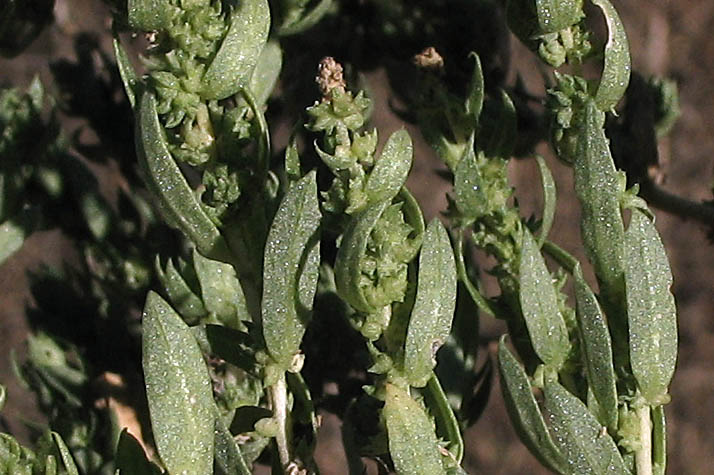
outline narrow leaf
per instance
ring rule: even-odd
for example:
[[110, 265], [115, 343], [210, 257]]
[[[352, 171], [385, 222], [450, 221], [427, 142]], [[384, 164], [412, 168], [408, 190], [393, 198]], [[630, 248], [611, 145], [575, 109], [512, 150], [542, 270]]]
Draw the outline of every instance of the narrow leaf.
[[613, 439], [603, 428], [583, 403], [555, 381], [547, 381], [544, 389], [545, 399], [545, 404], [557, 441], [562, 448], [569, 465], [568, 473], [603, 475], [617, 474], [630, 475]]
[[482, 144], [481, 148], [487, 157], [499, 157], [505, 159], [510, 158], [515, 146], [517, 139], [517, 115], [514, 104], [506, 92], [501, 89], [500, 101], [496, 100], [486, 103], [487, 107], [483, 113], [489, 116], [489, 120], [484, 119], [479, 130], [477, 144]]
[[317, 284], [319, 261], [319, 235], [318, 230], [321, 216], [317, 196], [316, 172], [311, 172], [300, 180], [292, 184], [282, 201], [269, 231], [264, 256], [264, 283], [262, 301], [262, 311], [263, 333], [268, 351], [275, 361], [287, 370], [290, 366], [294, 356], [298, 353], [303, 334], [311, 317], [312, 306]]
[[124, 89], [132, 109], [135, 107], [136, 101], [136, 89], [138, 81], [138, 77], [126, 51], [122, 45], [117, 31], [113, 28], [113, 47], [115, 58]]
[[474, 68], [469, 85], [468, 93], [465, 104], [465, 108], [466, 112], [470, 117], [473, 122], [475, 129], [478, 124], [483, 105], [485, 90], [483, 73], [479, 56], [474, 51], [468, 55], [474, 59]]
[[161, 268], [159, 256], [157, 254], [155, 262], [155, 270], [157, 278], [170, 302], [185, 321], [189, 324], [194, 324], [207, 315], [207, 311], [201, 300], [194, 292], [181, 274], [174, 266], [172, 259], [169, 259], [166, 265], [165, 270]]
[[505, 403], [512, 423], [520, 439], [537, 459], [545, 466], [557, 473], [570, 473], [567, 469], [567, 462], [553, 441], [544, 420], [533, 394], [533, 390], [530, 381], [523, 368], [506, 346], [504, 335], [499, 342], [498, 356], [501, 385]]
[[435, 217], [427, 227], [419, 259], [419, 268], [416, 298], [409, 322], [404, 350], [404, 368], [407, 379], [411, 386], [423, 387], [432, 376], [432, 371], [436, 363], [436, 352], [449, 336], [456, 303], [457, 278], [455, 261], [449, 237], [443, 224]]
[[165, 136], [156, 111], [156, 100], [153, 94], [145, 93], [141, 97], [137, 115], [136, 148], [140, 165], [144, 169], [147, 186], [154, 196], [170, 223], [179, 227], [196, 245], [201, 253], [209, 257], [225, 260], [229, 250], [215, 225], [206, 214], [169, 151]]
[[193, 261], [201, 288], [202, 300], [207, 311], [217, 318], [221, 323], [237, 330], [243, 326], [242, 322], [251, 320], [247, 307], [244, 294], [234, 268], [230, 264], [206, 258], [194, 250]]
[[543, 362], [557, 370], [562, 366], [570, 350], [570, 345], [567, 329], [559, 308], [556, 290], [553, 284], [551, 275], [546, 266], [538, 245], [528, 229], [524, 227], [519, 267], [520, 283], [519, 298], [525, 323], [535, 352]]
[[544, 201], [543, 212], [539, 235], [537, 241], [539, 247], [542, 247], [550, 231], [554, 219], [556, 204], [556, 187], [555, 182], [548, 166], [543, 158], [539, 154], [536, 158], [540, 173], [543, 191], [543, 197]]
[[391, 200], [399, 191], [405, 183], [412, 164], [413, 147], [411, 139], [407, 131], [403, 129], [393, 133], [387, 141], [368, 178], [365, 189], [369, 202], [374, 203]]
[[628, 86], [631, 72], [631, 64], [628, 41], [624, 26], [616, 10], [609, 0], [592, 0], [592, 3], [601, 9], [606, 21], [608, 29], [608, 40], [605, 46], [605, 59], [603, 73], [595, 97], [595, 101], [600, 110], [607, 111], [612, 110], [624, 94]]
[[432, 373], [424, 392], [425, 401], [431, 412], [435, 420], [437, 428], [437, 435], [448, 443], [446, 447], [453, 457], [456, 464], [460, 464], [463, 458], [464, 452], [464, 444], [458, 419], [453, 410], [436, 374]]
[[214, 422], [212, 388], [208, 372], [198, 346], [189, 329], [171, 307], [156, 293], [150, 292], [147, 297], [143, 319], [143, 366], [150, 417], [156, 445], [162, 461], [170, 473], [211, 473], [213, 464], [214, 436]]
[[585, 121], [577, 140], [577, 151], [574, 164], [575, 190], [582, 209], [581, 226], [581, 233], [587, 256], [593, 265], [601, 287], [601, 292], [608, 301], [618, 301], [622, 296], [624, 279], [623, 275], [624, 227], [620, 210], [620, 196], [624, 187], [615, 168], [604, 130], [604, 113], [598, 110], [593, 102], [589, 101], [585, 107]]
[[610, 428], [617, 427], [618, 412], [617, 407], [617, 393], [610, 336], [604, 315], [594, 294], [584, 279], [579, 264], [574, 269], [576, 308], [576, 315], [580, 337], [580, 343], [583, 353], [589, 386], [597, 402], [602, 416], [599, 420], [604, 425]]
[[56, 432], [52, 431], [51, 434], [53, 440], [57, 447], [63, 464], [67, 475], [79, 475], [79, 472], [71, 453], [69, 449], [60, 435]]
[[204, 99], [223, 99], [237, 92], [248, 84], [259, 57], [267, 39], [270, 26], [270, 12], [267, 0], [244, 0], [234, 7], [230, 14], [230, 27], [216, 55], [204, 74], [202, 81], [202, 95]]
[[354, 215], [343, 235], [341, 244], [338, 250], [335, 262], [335, 280], [338, 294], [356, 310], [366, 313], [373, 313], [378, 310], [366, 300], [361, 288], [361, 262], [365, 255], [367, 243], [370, 235], [381, 215], [391, 202], [385, 201], [368, 207]]
[[668, 401], [667, 390], [674, 371], [677, 355], [677, 326], [675, 301], [671, 293], [672, 277], [664, 247], [652, 220], [642, 210], [634, 209], [626, 235], [626, 285], [631, 365], [641, 393], [650, 404], [655, 406]]
[[426, 474], [435, 475], [446, 473], [442, 463], [437, 439], [431, 421], [422, 407], [404, 390], [387, 382], [385, 386], [386, 393], [385, 404], [382, 412], [387, 430], [389, 441], [389, 449], [397, 474], [402, 475], [422, 475]]
[[295, 21], [287, 24], [278, 28], [278, 34], [281, 36], [286, 36], [302, 32], [313, 26], [322, 19], [324, 15], [328, 12], [333, 3], [333, 0], [320, 0], [316, 5]]

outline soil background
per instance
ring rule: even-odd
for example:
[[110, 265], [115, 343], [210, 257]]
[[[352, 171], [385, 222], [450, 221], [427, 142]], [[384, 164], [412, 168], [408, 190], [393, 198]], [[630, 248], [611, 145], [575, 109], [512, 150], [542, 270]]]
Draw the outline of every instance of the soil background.
[[[694, 201], [712, 199], [711, 193], [714, 150], [714, 46], [714, 3], [710, 0], [614, 0], [630, 37], [634, 71], [672, 77], [678, 82], [682, 115], [668, 138], [659, 144], [665, 189]], [[710, 474], [714, 452], [714, 299], [714, 249], [703, 226], [657, 211], [657, 224], [671, 260], [679, 318], [680, 349], [677, 371], [671, 387], [672, 401], [667, 407], [669, 468], [671, 474]], [[23, 342], [28, 329], [24, 316], [26, 307], [32, 305], [26, 271], [77, 259], [59, 231], [42, 231], [30, 236], [23, 248], [0, 267], [0, 381], [9, 387], [9, 399], [3, 412], [2, 429], [26, 437], [21, 420], [40, 420], [33, 397], [18, 386], [10, 368], [9, 350], [23, 351]], [[108, 13], [97, 0], [56, 0], [55, 21], [23, 54], [12, 60], [0, 59], [0, 86], [26, 87], [35, 73], [50, 85], [49, 62], [64, 58], [75, 60], [74, 38], [82, 32], [97, 33], [102, 49], [111, 55]], [[496, 379], [488, 407], [477, 424], [466, 432], [468, 448], [464, 466], [469, 473], [498, 474], [547, 473], [518, 441], [505, 412]], [[433, 173], [439, 164], [414, 127], [407, 126], [416, 143], [415, 164], [409, 183], [429, 219], [445, 208], [444, 183]], [[571, 171], [547, 156], [559, 186], [559, 206], [551, 238], [579, 257], [578, 212], [572, 192]], [[524, 214], [539, 213], [542, 202], [538, 190], [540, 182], [535, 164], [529, 160], [514, 161], [511, 178]], [[346, 473], [344, 455], [339, 447], [339, 420], [325, 413], [317, 458], [324, 474]], [[538, 76], [535, 60], [514, 38], [510, 40], [513, 79], [518, 72], [528, 80]], [[372, 124], [380, 129], [381, 138], [404, 125], [387, 107], [376, 109]], [[387, 104], [391, 96], [383, 70], [366, 74], [377, 104]], [[503, 332], [502, 327], [484, 317], [482, 321], [482, 336], [485, 346]], [[65, 116], [63, 126], [66, 131], [81, 130], [82, 122]], [[103, 170], [102, 187], [111, 193], [112, 169]], [[276, 130], [276, 141], [284, 140], [287, 130]]]

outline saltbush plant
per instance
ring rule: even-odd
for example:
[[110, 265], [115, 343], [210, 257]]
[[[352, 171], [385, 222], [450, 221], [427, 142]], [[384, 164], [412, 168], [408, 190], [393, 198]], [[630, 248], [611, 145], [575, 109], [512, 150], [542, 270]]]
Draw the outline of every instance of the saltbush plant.
[[[111, 79], [94, 78], [117, 125], [108, 129], [76, 90], [74, 100], [57, 105], [36, 79], [25, 92], [11, 88], [0, 93], [0, 232], [2, 261], [15, 252], [34, 229], [59, 226], [74, 241], [82, 259], [77, 267], [34, 275], [38, 308], [25, 362], [15, 361], [18, 378], [35, 393], [49, 423], [32, 450], [5, 433], [0, 436], [1, 473], [249, 474], [257, 464], [269, 465], [274, 473], [319, 473], [314, 457], [322, 410], [339, 415], [349, 473], [364, 474], [366, 458], [375, 460], [380, 473], [420, 474], [465, 473], [463, 432], [483, 413], [494, 372], [490, 356], [478, 356], [478, 315], [503, 320], [509, 332], [497, 343], [497, 372], [512, 425], [534, 458], [559, 474], [664, 474], [666, 465], [665, 407], [677, 357], [677, 319], [668, 260], [647, 203], [637, 192], [647, 173], [615, 166], [642, 135], [630, 133], [638, 97], [653, 105], [647, 138], [665, 134], [677, 116], [676, 90], [670, 82], [633, 77], [625, 28], [610, 0], [510, 0], [506, 6], [493, 2], [374, 2], [283, 0], [112, 0], [115, 65]], [[354, 66], [371, 61], [387, 70], [401, 101], [396, 112], [416, 125], [445, 166], [441, 175], [451, 186], [443, 216], [426, 222], [406, 182], [415, 157], [411, 135], [403, 128], [386, 137], [369, 126], [374, 102]], [[509, 29], [542, 60], [548, 96], [535, 98], [521, 84], [507, 88], [490, 52], [477, 56], [478, 41], [453, 37], [447, 30], [480, 13], [503, 23], [481, 33]], [[135, 148], [118, 167], [126, 184], [113, 204], [102, 195], [86, 162], [73, 155], [57, 118], [57, 108], [88, 117], [103, 142], [132, 135]], [[532, 151], [539, 141], [548, 140], [556, 157], [573, 169], [585, 261], [580, 262], [548, 237], [556, 205], [556, 186], [545, 160]], [[53, 2], [8, 2], [0, 22], [1, 53], [16, 55], [46, 23]], [[539, 217], [522, 216], [507, 177], [507, 166], [514, 155], [538, 161], [544, 205]], [[294, 105], [302, 109], [286, 149], [275, 151], [271, 128]], [[473, 250], [489, 255], [500, 293], [484, 295]], [[96, 379], [115, 389], [127, 384], [146, 389], [128, 403], [104, 392], [104, 404], [96, 404]], [[60, 295], [74, 314], [51, 313], [52, 295]], [[343, 62], [327, 57], [314, 62], [309, 49], [325, 49], [325, 42]], [[604, 18], [606, 38], [598, 38], [590, 28]], [[144, 35], [140, 55], [127, 46], [138, 34]], [[116, 103], [110, 91], [122, 88], [127, 101]], [[370, 59], [354, 42], [376, 51]], [[62, 328], [72, 318], [81, 326]], [[706, 217], [710, 210], [690, 204]]]

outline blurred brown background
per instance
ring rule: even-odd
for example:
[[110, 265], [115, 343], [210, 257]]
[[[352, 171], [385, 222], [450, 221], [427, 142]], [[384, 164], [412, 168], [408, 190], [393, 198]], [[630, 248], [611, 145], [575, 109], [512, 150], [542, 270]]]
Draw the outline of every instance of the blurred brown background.
[[[613, 2], [621, 14], [630, 39], [634, 69], [646, 75], [653, 74], [672, 77], [678, 81], [682, 114], [669, 138], [660, 143], [667, 190], [693, 200], [712, 199], [711, 193], [714, 150], [714, 45], [714, 3], [710, 0], [631, 0]], [[714, 430], [714, 284], [714, 249], [701, 225], [657, 211], [657, 224], [670, 257], [675, 280], [674, 291], [679, 308], [680, 346], [678, 367], [672, 386], [672, 403], [667, 406], [669, 455], [669, 474], [714, 474]], [[55, 264], [76, 258], [58, 232], [49, 231], [33, 234], [22, 249], [0, 267], [0, 381], [9, 387], [9, 398], [3, 414], [12, 430], [24, 435], [19, 419], [39, 420], [31, 395], [19, 388], [10, 369], [8, 353], [12, 348], [20, 351], [27, 328], [23, 317], [25, 306], [31, 304], [26, 271], [46, 263]], [[74, 58], [73, 35], [88, 31], [98, 33], [105, 51], [110, 52], [109, 15], [96, 0], [56, 0], [55, 21], [21, 56], [12, 60], [0, 59], [0, 85], [24, 88], [37, 72], [47, 85], [51, 83], [47, 59]], [[516, 439], [506, 415], [496, 381], [488, 407], [479, 422], [466, 433], [468, 449], [464, 465], [469, 473], [498, 474], [546, 473]], [[439, 164], [414, 127], [408, 127], [417, 146], [410, 184], [429, 218], [445, 208], [445, 183], [432, 173]], [[559, 185], [559, 207], [551, 238], [579, 256], [578, 211], [573, 197], [571, 171], [547, 156]], [[540, 183], [535, 163], [525, 160], [514, 162], [511, 177], [524, 214], [539, 213], [542, 203], [538, 189]], [[325, 475], [345, 473], [346, 467], [339, 445], [339, 420], [326, 414], [317, 457]], [[512, 67], [509, 76], [512, 80], [518, 72], [535, 85], [531, 92], [542, 94], [534, 57], [512, 38], [511, 45]], [[382, 138], [404, 125], [385, 106], [376, 110], [373, 121]], [[383, 70], [367, 74], [375, 101], [383, 106], [391, 96]], [[482, 318], [483, 336], [495, 338], [504, 330], [496, 323]], [[68, 133], [83, 125], [75, 119], [65, 119], [64, 128]], [[113, 172], [110, 168], [102, 185], [111, 193]], [[276, 130], [277, 141], [286, 131]], [[538, 149], [547, 155], [546, 146]]]

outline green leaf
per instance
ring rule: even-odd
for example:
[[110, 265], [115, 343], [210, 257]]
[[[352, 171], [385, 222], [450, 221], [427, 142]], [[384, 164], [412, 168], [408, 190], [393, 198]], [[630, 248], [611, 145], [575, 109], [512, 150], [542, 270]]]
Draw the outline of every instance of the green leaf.
[[626, 285], [631, 367], [640, 391], [649, 404], [656, 406], [667, 402], [669, 398], [667, 394], [669, 384], [674, 372], [677, 355], [677, 325], [675, 301], [670, 289], [672, 284], [672, 277], [664, 247], [652, 220], [641, 210], [633, 209], [629, 226], [626, 233]]
[[604, 123], [604, 115], [592, 101], [587, 101], [584, 110], [584, 123], [578, 135], [574, 165], [575, 191], [581, 206], [581, 233], [587, 256], [593, 265], [601, 287], [601, 292], [606, 300], [615, 301], [622, 297], [624, 277], [623, 273], [624, 227], [620, 210], [620, 197], [625, 188], [615, 168], [603, 127]]
[[470, 52], [469, 57], [474, 59], [474, 69], [469, 83], [469, 87], [465, 104], [465, 110], [472, 120], [473, 120], [474, 130], [478, 124], [480, 115], [482, 110], [485, 92], [483, 73], [479, 56], [474, 52]]
[[557, 294], [551, 275], [546, 266], [538, 245], [528, 229], [524, 227], [523, 231], [522, 246], [519, 267], [520, 282], [519, 299], [523, 315], [533, 347], [536, 353], [543, 362], [557, 370], [561, 368], [570, 350], [569, 338], [565, 322], [559, 308]]
[[[483, 188], [485, 188], [473, 146], [473, 136], [472, 136], [466, 149], [464, 154], [459, 161], [454, 172], [454, 199], [457, 209], [463, 217], [472, 218], [476, 218], [482, 216], [488, 210], [488, 202]], [[483, 154], [479, 152], [479, 158], [483, 159]]]
[[157, 293], [149, 292], [144, 310], [143, 323], [143, 365], [149, 411], [155, 442], [162, 461], [170, 473], [211, 473], [213, 465], [214, 437], [214, 419], [211, 381], [200, 350], [188, 327], [168, 304]]
[[201, 299], [197, 296], [181, 274], [174, 266], [172, 259], [168, 260], [165, 270], [161, 267], [159, 255], [157, 255], [155, 261], [155, 272], [158, 280], [172, 305], [186, 322], [190, 325], [198, 323], [201, 319], [207, 315], [207, 311]]
[[384, 407], [382, 412], [387, 430], [389, 442], [389, 449], [397, 474], [402, 475], [421, 475], [428, 474], [432, 475], [445, 474], [433, 425], [423, 408], [404, 390], [394, 385], [387, 383], [385, 387], [386, 394]]
[[446, 447], [453, 457], [456, 464], [460, 464], [463, 458], [464, 450], [464, 444], [458, 419], [453, 410], [436, 374], [432, 374], [423, 393], [425, 398], [425, 402], [435, 420], [437, 428], [437, 435], [448, 443]]
[[252, 340], [249, 334], [244, 332], [229, 328], [228, 326], [207, 324], [208, 325], [198, 325], [191, 328], [192, 333], [204, 353], [221, 358], [227, 362], [236, 366], [251, 374], [256, 374], [256, 362], [254, 352], [250, 347]]
[[132, 29], [145, 32], [165, 29], [170, 23], [170, 9], [168, 0], [127, 0], [127, 9], [129, 25]]
[[620, 99], [624, 94], [628, 86], [631, 72], [631, 64], [628, 39], [624, 27], [616, 10], [609, 0], [590, 0], [601, 9], [607, 24], [609, 37], [605, 47], [605, 58], [604, 67], [599, 86], [595, 95], [595, 101], [600, 110], [607, 111], [614, 109]]
[[177, 226], [195, 243], [199, 251], [208, 257], [224, 260], [229, 256], [229, 251], [219, 231], [205, 212], [169, 151], [166, 139], [156, 111], [156, 100], [153, 94], [146, 92], [141, 97], [137, 114], [136, 148], [139, 162], [145, 173], [145, 179], [148, 187], [170, 224]]
[[135, 107], [137, 94], [136, 90], [139, 80], [127, 53], [122, 45], [117, 31], [113, 27], [113, 47], [115, 58], [124, 89], [132, 109]]
[[341, 244], [338, 250], [335, 262], [335, 281], [339, 296], [350, 304], [355, 310], [366, 313], [375, 313], [378, 309], [368, 302], [361, 288], [361, 262], [367, 252], [366, 248], [369, 237], [377, 222], [384, 211], [389, 205], [390, 201], [384, 201], [370, 206], [354, 215], [343, 235]]
[[584, 279], [579, 264], [574, 268], [574, 278], [576, 305], [576, 315], [580, 337], [580, 345], [584, 356], [584, 360], [589, 386], [598, 404], [601, 417], [598, 418], [602, 424], [610, 428], [616, 428], [618, 418], [616, 381], [613, 364], [612, 346], [609, 332], [604, 315], [594, 294]]
[[261, 106], [265, 104], [269, 98], [274, 88], [280, 74], [282, 66], [282, 50], [278, 41], [268, 41], [263, 48], [261, 52], [256, 65], [251, 75], [249, 86], [255, 98], [256, 103]]
[[436, 352], [449, 336], [456, 303], [457, 278], [455, 261], [449, 237], [443, 224], [435, 217], [427, 227], [419, 259], [419, 268], [416, 298], [409, 322], [404, 350], [404, 369], [409, 384], [418, 387], [424, 386], [432, 376], [432, 371], [436, 363]]
[[333, 0], [320, 0], [317, 4], [305, 14], [298, 19], [285, 25], [281, 25], [278, 29], [278, 34], [281, 36], [286, 36], [302, 32], [313, 26], [322, 19], [324, 15], [328, 12], [333, 3]]
[[388, 139], [380, 156], [370, 174], [365, 187], [365, 191], [370, 203], [376, 203], [393, 199], [405, 183], [412, 164], [413, 147], [411, 139], [407, 131], [403, 129], [393, 133]]
[[125, 428], [121, 431], [116, 451], [115, 460], [116, 468], [118, 472], [117, 475], [157, 475], [161, 474], [161, 470], [154, 464], [147, 459], [146, 454], [144, 450], [136, 438]]
[[499, 343], [498, 356], [501, 385], [505, 403], [512, 423], [520, 439], [537, 459], [545, 466], [557, 473], [570, 473], [567, 469], [567, 462], [553, 441], [534, 397], [530, 381], [523, 368], [506, 346], [504, 334]]
[[0, 224], [0, 265], [13, 254], [21, 248], [26, 237], [31, 233], [35, 226], [36, 219], [34, 219], [31, 212], [21, 212], [20, 214], [11, 218]]
[[207, 99], [222, 99], [232, 95], [249, 84], [250, 79], [267, 39], [270, 26], [270, 11], [267, 0], [243, 0], [230, 12], [230, 27], [216, 55], [204, 74], [202, 80], [202, 98]]
[[51, 434], [53, 440], [56, 445], [67, 475], [79, 475], [78, 469], [73, 458], [71, 453], [69, 449], [60, 435], [56, 432], [52, 431]]
[[316, 173], [313, 171], [298, 181], [293, 183], [281, 203], [269, 231], [265, 248], [264, 263], [264, 282], [262, 302], [263, 333], [268, 351], [274, 360], [285, 370], [290, 369], [294, 356], [298, 353], [303, 334], [310, 319], [317, 284], [319, 265], [319, 226], [321, 217], [317, 196]]
[[544, 203], [543, 210], [543, 214], [537, 241], [539, 247], [542, 247], [550, 231], [554, 219], [556, 204], [556, 187], [555, 182], [548, 166], [543, 158], [539, 154], [536, 158], [541, 176]]
[[215, 416], [215, 447], [214, 458], [216, 471], [212, 472], [221, 475], [251, 475], [251, 471], [244, 459], [236, 440], [218, 415]]
[[242, 328], [242, 321], [251, 321], [251, 317], [248, 311], [242, 288], [235, 271], [232, 265], [206, 258], [194, 250], [193, 260], [201, 290], [202, 300], [206, 310], [216, 317], [224, 325], [237, 329]]
[[603, 428], [580, 400], [571, 394], [556, 381], [546, 381], [544, 390], [545, 398], [545, 404], [557, 441], [562, 448], [569, 465], [568, 473], [603, 475], [617, 474], [630, 475], [613, 439]]

